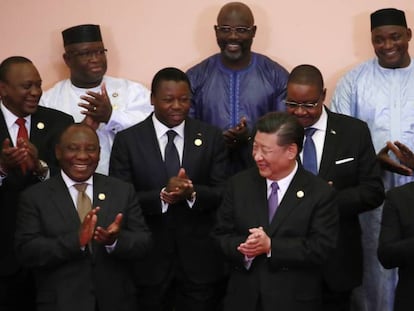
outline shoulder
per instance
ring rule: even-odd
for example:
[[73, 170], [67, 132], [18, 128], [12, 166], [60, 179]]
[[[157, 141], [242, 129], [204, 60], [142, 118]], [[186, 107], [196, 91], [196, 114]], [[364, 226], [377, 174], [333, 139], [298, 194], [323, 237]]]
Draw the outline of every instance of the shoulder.
[[[143, 133], [149, 131], [153, 129], [152, 120], [151, 121], [152, 114], [150, 114], [147, 118], [140, 122], [132, 126], [120, 131], [116, 134], [116, 138], [119, 140], [120, 138], [124, 138], [136, 135], [140, 135], [140, 133]], [[146, 135], [142, 136], [145, 137], [145, 136]]]
[[214, 54], [187, 70], [186, 74], [187, 74], [192, 84], [197, 83], [201, 83], [200, 81], [209, 77], [212, 71], [218, 70], [220, 66], [220, 54]]
[[407, 196], [410, 198], [409, 202], [411, 202], [414, 198], [414, 182], [411, 182], [391, 189], [387, 191], [386, 195], [388, 199], [399, 200], [401, 200]]
[[53, 94], [62, 92], [62, 90], [71, 85], [71, 84], [69, 79], [65, 79], [60, 81], [59, 81], [56, 83], [50, 88], [44, 92], [43, 93], [42, 97], [47, 97], [52, 95]]
[[132, 184], [112, 176], [109, 176], [98, 173], [94, 173], [94, 182], [104, 183], [108, 185], [113, 191], [115, 188], [117, 193], [121, 192], [125, 193], [131, 191], [133, 188]]
[[330, 119], [333, 125], [338, 126], [345, 128], [349, 131], [356, 131], [365, 130], [369, 131], [369, 129], [366, 122], [364, 121], [351, 116], [346, 115], [334, 112], [333, 112], [329, 110], [328, 113], [328, 119]]
[[73, 123], [73, 117], [70, 115], [52, 108], [42, 107], [44, 106], [38, 106], [37, 111], [34, 113], [40, 117], [46, 118], [54, 122], [54, 123], [58, 123], [64, 121], [68, 123]]
[[360, 77], [363, 77], [367, 75], [371, 75], [373, 71], [378, 65], [377, 59], [376, 58], [372, 58], [372, 59], [366, 61], [356, 66], [350, 70], [340, 79], [340, 83], [344, 83], [347, 81], [352, 81], [357, 82]]
[[138, 82], [127, 79], [115, 77], [108, 76], [104, 76], [104, 81], [108, 88], [118, 88], [122, 87], [129, 88], [135, 88], [144, 90], [148, 89], [142, 84]]
[[187, 126], [190, 130], [208, 134], [211, 135], [217, 135], [222, 136], [222, 131], [217, 127], [213, 125], [207, 123], [198, 119], [196, 119], [188, 117], [185, 122], [186, 122], [186, 128]]

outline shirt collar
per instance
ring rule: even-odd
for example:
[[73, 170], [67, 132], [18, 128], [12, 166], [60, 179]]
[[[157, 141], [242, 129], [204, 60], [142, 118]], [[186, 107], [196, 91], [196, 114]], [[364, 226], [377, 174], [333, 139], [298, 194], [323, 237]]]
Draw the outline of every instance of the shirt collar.
[[327, 128], [327, 122], [328, 118], [327, 113], [324, 105], [322, 108], [322, 112], [317, 122], [316, 122], [312, 125], [309, 127], [315, 128], [318, 130], [323, 131], [325, 132]]
[[[281, 191], [285, 192], [289, 186], [293, 178], [296, 173], [298, 168], [298, 164], [296, 160], [295, 165], [294, 169], [287, 175], [287, 176], [276, 181]], [[273, 182], [275, 182], [274, 180], [266, 179], [267, 185], [267, 189], [269, 189], [269, 188]]]
[[[0, 103], [0, 108], [2, 112], [5, 119], [6, 124], [8, 129], [10, 129], [15, 123], [18, 117], [14, 114], [1, 102]], [[31, 115], [27, 115], [29, 116], [23, 117], [25, 118], [27, 127], [29, 127], [31, 120]]]
[[184, 121], [177, 126], [172, 128], [167, 127], [167, 126], [162, 123], [156, 118], [155, 113], [152, 114], [152, 119], [154, 126], [156, 134], [158, 140], [164, 135], [165, 135], [168, 130], [173, 130], [182, 138], [184, 138], [184, 131], [185, 121]]
[[89, 177], [86, 181], [81, 182], [77, 182], [73, 180], [62, 170], [61, 171], [61, 175], [65, 184], [66, 184], [67, 188], [69, 188], [75, 185], [75, 184], [84, 183], [89, 184], [87, 185], [93, 186], [93, 175]]

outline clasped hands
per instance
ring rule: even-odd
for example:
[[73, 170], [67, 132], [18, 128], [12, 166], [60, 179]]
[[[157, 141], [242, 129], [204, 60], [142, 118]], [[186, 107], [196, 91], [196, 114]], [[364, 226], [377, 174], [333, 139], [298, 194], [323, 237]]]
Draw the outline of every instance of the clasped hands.
[[161, 191], [160, 196], [161, 200], [169, 204], [173, 204], [183, 200], [191, 200], [191, 197], [194, 191], [194, 187], [192, 182], [187, 175], [184, 168], [180, 168], [180, 169], [177, 175], [170, 178], [166, 186], [164, 191]]
[[269, 237], [263, 229], [263, 227], [259, 227], [257, 228], [253, 228], [249, 229], [249, 235], [244, 242], [240, 244], [237, 248], [238, 251], [249, 258], [253, 258], [262, 254], [268, 254], [271, 249], [271, 241]]
[[96, 207], [89, 212], [85, 217], [81, 225], [79, 232], [79, 236], [80, 246], [83, 247], [87, 245], [92, 239], [104, 245], [111, 245], [115, 242], [119, 235], [121, 229], [121, 225], [123, 216], [122, 213], [117, 214], [114, 221], [106, 228], [100, 227], [101, 226], [96, 227], [97, 222], [98, 218], [97, 214], [101, 207]]
[[227, 130], [223, 132], [223, 136], [226, 144], [229, 148], [236, 148], [241, 145], [242, 145], [249, 140], [248, 139], [249, 135], [247, 125], [247, 121], [246, 117], [242, 117], [239, 123], [234, 127]]
[[[380, 150], [377, 157], [380, 162], [381, 166], [385, 169], [402, 175], [410, 176], [413, 174], [414, 162], [414, 154], [407, 146], [403, 144], [398, 141], [392, 142], [388, 141], [385, 147]], [[400, 162], [395, 161], [390, 157], [389, 152], [393, 153]]]
[[81, 112], [85, 117], [82, 123], [87, 124], [95, 130], [98, 128], [101, 122], [107, 123], [111, 117], [112, 111], [112, 106], [107, 92], [105, 83], [102, 83], [101, 92], [86, 91], [86, 95], [81, 96], [81, 99], [86, 101], [86, 103], [83, 102], [78, 104], [78, 106], [84, 108]]

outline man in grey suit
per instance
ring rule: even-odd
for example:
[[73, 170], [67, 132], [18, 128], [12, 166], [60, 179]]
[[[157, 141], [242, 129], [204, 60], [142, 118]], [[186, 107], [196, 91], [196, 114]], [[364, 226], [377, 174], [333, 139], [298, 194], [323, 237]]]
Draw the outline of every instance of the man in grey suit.
[[335, 245], [337, 232], [337, 209], [334, 190], [325, 182], [304, 169], [296, 160], [302, 148], [304, 129], [296, 118], [286, 113], [272, 112], [259, 119], [256, 125], [257, 130], [253, 144], [253, 157], [257, 166], [236, 175], [229, 180], [218, 215], [218, 223], [214, 233], [224, 253], [231, 263], [231, 273], [224, 307], [225, 311], [239, 310], [252, 311], [264, 310], [295, 311], [321, 310], [322, 266]]
[[[37, 310], [70, 311], [74, 310], [83, 311], [136, 310], [136, 294], [131, 275], [131, 260], [145, 256], [150, 243], [150, 234], [143, 217], [136, 194], [132, 185], [110, 177], [94, 173], [99, 160], [100, 149], [97, 135], [93, 129], [83, 124], [74, 124], [65, 130], [56, 146], [56, 156], [62, 169], [60, 174], [28, 189], [21, 195], [17, 220], [16, 239], [16, 252], [23, 265], [34, 269], [37, 293]], [[84, 217], [80, 211], [85, 205], [78, 200], [83, 196], [89, 203], [89, 210]], [[76, 187], [84, 185], [84, 189], [79, 191]]]
[[[363, 212], [374, 209], [382, 203], [384, 196], [384, 191], [376, 155], [367, 124], [360, 120], [347, 116], [331, 112], [324, 104], [326, 93], [321, 72], [315, 67], [311, 65], [299, 65], [293, 69], [289, 76], [288, 83], [286, 105], [287, 112], [295, 116], [305, 129], [305, 133], [313, 131], [311, 138], [307, 137], [305, 141], [309, 139], [315, 144], [316, 168], [315, 174], [322, 178], [337, 191], [337, 202], [339, 210], [339, 222], [340, 228], [335, 252], [330, 256], [324, 267], [323, 307], [323, 311], [346, 311], [350, 310], [351, 291], [362, 283], [363, 269], [363, 257], [361, 237], [361, 228], [358, 216]], [[300, 155], [303, 161], [305, 151]]]

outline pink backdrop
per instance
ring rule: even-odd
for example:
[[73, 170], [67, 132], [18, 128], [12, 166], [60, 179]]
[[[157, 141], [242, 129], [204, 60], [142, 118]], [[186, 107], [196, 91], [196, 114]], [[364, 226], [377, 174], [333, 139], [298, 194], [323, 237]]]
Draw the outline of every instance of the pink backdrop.
[[[38, 68], [43, 79], [44, 90], [48, 88], [68, 74], [61, 56], [63, 52], [61, 33], [64, 28], [83, 23], [93, 23], [100, 24], [105, 44], [108, 49], [108, 74], [138, 81], [149, 87], [152, 77], [156, 71], [167, 66], [174, 66], [185, 70], [218, 50], [215, 40], [213, 29], [219, 8], [228, 1], [206, 0], [151, 0], [36, 0], [0, 0], [0, 46], [0, 60], [13, 55], [22, 55], [31, 59]], [[252, 8], [258, 29], [253, 45], [253, 50], [267, 55], [279, 62], [289, 70], [298, 64], [309, 63], [319, 67], [325, 78], [329, 99], [338, 79], [345, 72], [357, 64], [373, 56], [370, 40], [369, 21], [369, 14], [378, 8], [393, 7], [405, 10], [408, 23], [414, 29], [414, 0], [333, 0], [293, 1], [257, 0], [244, 2]], [[410, 51], [414, 57], [414, 44], [411, 44]]]

